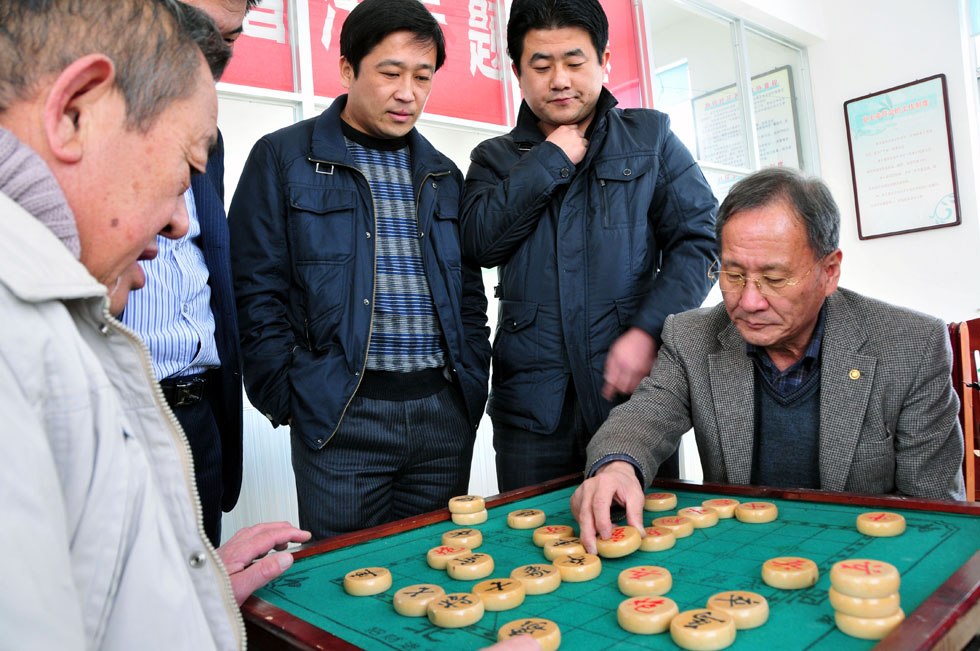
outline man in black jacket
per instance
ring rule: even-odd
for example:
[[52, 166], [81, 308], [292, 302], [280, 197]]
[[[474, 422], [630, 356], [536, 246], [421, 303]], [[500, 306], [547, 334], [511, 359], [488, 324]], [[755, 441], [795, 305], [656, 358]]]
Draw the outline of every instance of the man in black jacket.
[[629, 396], [652, 366], [666, 315], [700, 306], [710, 287], [707, 271], [716, 254], [713, 226], [717, 202], [690, 154], [670, 130], [666, 115], [650, 110], [621, 110], [601, 82], [609, 57], [607, 20], [598, 0], [514, 0], [507, 29], [508, 50], [524, 96], [515, 130], [483, 143], [474, 150], [464, 192], [463, 251], [487, 267], [498, 266], [500, 310], [493, 357], [494, 372], [488, 412], [493, 419], [498, 483], [503, 491], [583, 469], [585, 447], [614, 404]]
[[442, 32], [434, 17], [417, 0], [364, 0], [347, 17], [340, 35], [340, 77], [348, 91], [320, 115], [261, 138], [250, 154], [230, 209], [232, 260], [241, 331], [245, 384], [250, 400], [276, 425], [289, 423], [301, 523], [322, 538], [434, 510], [467, 489], [475, 432], [485, 406], [490, 352], [483, 285], [479, 268], [460, 256], [459, 215], [462, 173], [415, 129], [436, 72], [446, 58]]

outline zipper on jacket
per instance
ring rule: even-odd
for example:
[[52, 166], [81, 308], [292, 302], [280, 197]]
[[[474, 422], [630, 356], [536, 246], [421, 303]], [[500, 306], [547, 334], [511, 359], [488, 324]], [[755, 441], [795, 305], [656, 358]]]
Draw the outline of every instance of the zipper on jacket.
[[[417, 189], [415, 202], [416, 216], [416, 224], [419, 226], [420, 240], [422, 239], [422, 233], [419, 212], [420, 199], [423, 188], [430, 178], [439, 178], [450, 175], [450, 172], [430, 172], [425, 175]], [[452, 371], [455, 372], [456, 361], [454, 360], [452, 351], [448, 345], [448, 339], [445, 335], [446, 328], [440, 319], [440, 326], [443, 330], [443, 337], [447, 342], [447, 352], [450, 362], [453, 366]], [[420, 253], [422, 260], [427, 283], [429, 282], [429, 278], [425, 255], [422, 249], [423, 244], [420, 241]], [[462, 305], [460, 305], [460, 316], [462, 319]], [[437, 309], [436, 311], [437, 319], [440, 318]], [[431, 235], [432, 226], [430, 223], [430, 237]], [[463, 333], [464, 344], [465, 342], [465, 333]], [[431, 282], [430, 284], [430, 296], [431, 294]]]
[[[360, 175], [368, 187], [374, 225], [374, 236], [372, 237], [373, 257], [372, 290], [368, 334], [364, 357], [359, 371], [357, 375], [358, 379], [354, 389], [348, 398], [344, 406], [334, 429], [319, 448], [322, 449], [338, 432], [348, 409], [362, 382], [369, 358], [371, 336], [373, 332], [373, 325], [374, 309], [376, 298], [377, 274], [377, 221], [376, 208], [373, 197], [370, 191], [370, 185], [362, 172], [355, 167], [343, 163], [316, 159], [308, 156], [308, 161], [317, 166], [322, 165], [330, 165], [335, 167], [342, 167]], [[309, 334], [307, 330], [307, 338], [309, 343]]]
[[158, 404], [173, 428], [171, 436], [183, 451], [183, 455], [178, 455], [185, 477], [185, 484], [190, 494], [195, 511], [198, 536], [216, 567], [223, 584], [220, 593], [232, 624], [232, 630], [237, 634], [239, 646], [243, 651], [247, 648], [246, 633], [243, 617], [235, 599], [230, 576], [220, 556], [205, 532], [203, 522], [203, 508], [194, 477], [192, 450], [180, 424], [169, 405], [161, 387], [153, 372], [150, 351], [138, 334], [110, 314], [107, 301], [103, 308], [103, 317], [106, 323], [125, 336], [134, 344], [139, 352], [144, 372], [151, 380], [152, 389]]
[[[339, 430], [348, 409], [362, 382], [367, 365], [370, 352], [370, 343], [373, 332], [374, 310], [376, 299], [377, 277], [377, 219], [376, 206], [373, 196], [370, 191], [370, 184], [361, 171], [354, 167], [338, 162], [319, 160], [308, 156], [308, 161], [317, 165], [330, 165], [347, 168], [361, 176], [368, 187], [374, 223], [373, 252], [373, 263], [371, 309], [366, 349], [355, 388], [347, 400], [336, 425], [334, 429], [324, 442], [321, 448], [327, 444]], [[423, 178], [416, 192], [416, 223], [419, 224], [419, 201], [423, 187], [429, 178], [448, 175], [449, 171], [436, 173], [427, 173]], [[423, 256], [423, 265], [426, 263]]]

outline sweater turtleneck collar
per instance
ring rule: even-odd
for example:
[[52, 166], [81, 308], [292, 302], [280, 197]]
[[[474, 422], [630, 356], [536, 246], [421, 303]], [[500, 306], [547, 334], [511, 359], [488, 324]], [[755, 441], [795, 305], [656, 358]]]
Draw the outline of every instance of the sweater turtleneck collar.
[[55, 234], [76, 258], [80, 257], [81, 247], [78, 231], [73, 214], [62, 191], [49, 168], [39, 155], [17, 138], [12, 132], [0, 126], [0, 192], [8, 196]]

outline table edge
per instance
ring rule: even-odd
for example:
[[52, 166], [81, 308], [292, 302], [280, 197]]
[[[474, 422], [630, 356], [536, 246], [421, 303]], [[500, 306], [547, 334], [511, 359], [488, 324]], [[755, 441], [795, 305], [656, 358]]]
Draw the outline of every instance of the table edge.
[[[934, 648], [952, 628], [960, 617], [980, 604], [980, 551], [978, 551], [938, 588], [887, 637], [874, 647], [876, 651], [916, 651]], [[684, 480], [655, 480], [651, 487], [659, 489], [677, 489], [798, 501], [847, 504], [851, 506], [936, 511], [980, 516], [980, 503], [931, 500], [888, 495], [882, 496], [800, 489], [788, 489], [693, 482]], [[359, 648], [253, 595], [242, 606], [250, 647], [261, 650], [279, 648], [286, 642], [303, 651], [322, 649], [333, 651], [355, 650]], [[300, 546], [291, 552], [299, 559], [450, 519], [448, 508]], [[518, 489], [487, 498], [487, 507], [491, 508], [567, 487], [581, 481], [583, 475], [576, 473], [534, 486]]]

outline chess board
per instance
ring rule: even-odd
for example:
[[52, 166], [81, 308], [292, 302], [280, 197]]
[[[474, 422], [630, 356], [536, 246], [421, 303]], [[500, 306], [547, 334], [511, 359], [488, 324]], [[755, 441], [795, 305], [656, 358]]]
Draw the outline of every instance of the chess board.
[[[439, 629], [424, 618], [405, 618], [393, 612], [392, 596], [399, 588], [416, 583], [438, 583], [448, 592], [466, 592], [478, 581], [458, 581], [426, 565], [426, 551], [440, 544], [443, 532], [458, 528], [445, 512], [399, 525], [397, 533], [360, 536], [361, 541], [323, 551], [313, 547], [285, 574], [257, 593], [245, 608], [252, 648], [262, 648], [265, 636], [296, 648], [351, 648], [420, 651], [428, 649], [478, 649], [494, 643], [499, 627], [518, 618], [541, 617], [556, 621], [562, 633], [562, 649], [678, 649], [668, 634], [645, 636], [628, 633], [617, 624], [616, 607], [626, 598], [616, 587], [620, 570], [639, 565], [665, 566], [673, 574], [673, 587], [667, 595], [683, 610], [704, 607], [712, 593], [736, 589], [758, 592], [770, 602], [770, 621], [758, 629], [739, 631], [732, 649], [871, 649], [875, 643], [848, 637], [836, 629], [827, 596], [829, 567], [839, 559], [870, 558], [893, 563], [902, 574], [901, 599], [906, 616], [940, 592], [945, 582], [958, 571], [980, 572], [980, 507], [963, 507], [956, 513], [901, 508], [901, 500], [882, 500], [885, 505], [859, 505], [821, 493], [796, 492], [786, 497], [731, 495], [729, 488], [667, 487], [678, 495], [678, 509], [713, 498], [760, 499], [777, 503], [780, 517], [770, 524], [746, 524], [730, 518], [679, 540], [672, 549], [656, 552], [639, 551], [620, 559], [604, 559], [600, 577], [584, 583], [564, 583], [554, 593], [530, 596], [514, 610], [486, 613], [478, 623], [459, 629]], [[478, 526], [485, 540], [478, 551], [492, 555], [496, 567], [491, 577], [508, 577], [514, 568], [529, 563], [547, 563], [541, 549], [532, 543], [532, 530], [509, 529], [505, 518], [512, 509], [535, 508], [546, 511], [548, 524], [576, 525], [568, 507], [573, 485], [514, 500], [488, 501], [489, 521]], [[761, 564], [775, 556], [803, 556], [817, 562], [821, 575], [815, 587], [791, 591], [774, 589], [761, 581]], [[393, 574], [393, 588], [371, 597], [352, 597], [342, 589], [345, 573], [369, 566], [386, 566]], [[860, 512], [883, 509], [903, 514], [907, 521], [907, 532], [895, 538], [872, 538], [856, 532], [855, 519]], [[896, 648], [911, 648], [914, 631], [909, 621], [908, 632]], [[940, 629], [949, 625], [938, 624], [929, 604], [922, 611]], [[647, 523], [668, 513], [645, 513]], [[980, 593], [980, 577], [973, 575], [973, 589]]]

